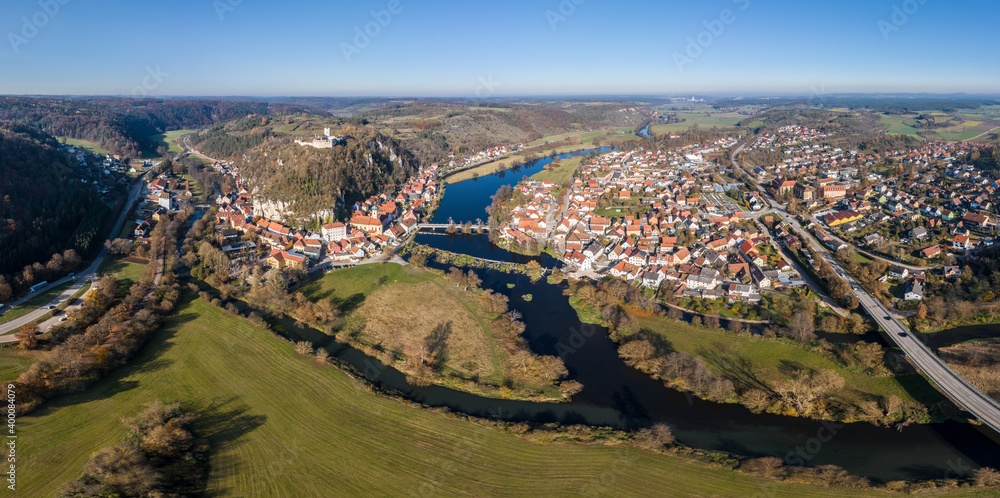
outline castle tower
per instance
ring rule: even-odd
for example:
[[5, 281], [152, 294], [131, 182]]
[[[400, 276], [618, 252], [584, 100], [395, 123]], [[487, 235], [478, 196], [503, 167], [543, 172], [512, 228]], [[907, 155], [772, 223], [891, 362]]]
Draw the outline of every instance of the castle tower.
[[328, 137], [332, 136], [331, 132], [331, 128], [324, 128], [324, 136]]

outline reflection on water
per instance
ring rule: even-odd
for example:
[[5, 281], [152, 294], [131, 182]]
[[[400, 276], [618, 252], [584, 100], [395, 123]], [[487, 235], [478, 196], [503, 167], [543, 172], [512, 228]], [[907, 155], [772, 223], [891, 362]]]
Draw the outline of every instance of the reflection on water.
[[[506, 295], [526, 323], [525, 337], [534, 353], [560, 356], [566, 364], [570, 377], [582, 383], [585, 388], [568, 403], [544, 403], [490, 399], [437, 386], [419, 387], [408, 385], [403, 374], [347, 346], [336, 355], [352, 364], [370, 378], [420, 402], [478, 416], [520, 421], [553, 422], [634, 428], [661, 421], [670, 425], [681, 442], [699, 448], [725, 451], [748, 456], [774, 456], [808, 465], [835, 464], [853, 473], [879, 480], [912, 479], [941, 479], [955, 476], [954, 468], [1000, 467], [1000, 451], [993, 433], [985, 433], [968, 424], [948, 423], [908, 427], [900, 431], [863, 424], [841, 425], [791, 417], [753, 413], [739, 405], [709, 403], [671, 389], [622, 363], [605, 329], [581, 323], [563, 292], [564, 288], [541, 281], [533, 284], [522, 275], [475, 269], [483, 281], [483, 287]], [[515, 173], [493, 175], [449, 186], [435, 222], [474, 220], [483, 216], [491, 194], [503, 184], [512, 184], [544, 165], [525, 166]], [[416, 242], [441, 249], [499, 261], [525, 262], [530, 258], [510, 253], [489, 243], [487, 235], [452, 235], [418, 234]], [[559, 262], [544, 254], [537, 260], [549, 268]], [[724, 344], [715, 344], [720, 353], [733, 354]], [[520, 296], [532, 294], [530, 303]]]

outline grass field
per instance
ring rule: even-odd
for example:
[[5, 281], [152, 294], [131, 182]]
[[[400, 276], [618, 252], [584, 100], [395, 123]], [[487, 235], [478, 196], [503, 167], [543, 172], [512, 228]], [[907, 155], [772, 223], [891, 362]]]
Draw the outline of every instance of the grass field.
[[892, 134], [918, 135], [918, 131], [915, 125], [914, 118], [917, 116], [903, 115], [882, 115], [880, 116], [882, 124], [885, 126], [887, 133]]
[[532, 176], [532, 179], [539, 181], [549, 180], [553, 182], [557, 185], [561, 185], [566, 182], [572, 179], [574, 173], [582, 161], [583, 157], [576, 157], [561, 160], [553, 164], [555, 168], [551, 170], [546, 169]]
[[19, 375], [25, 371], [36, 361], [40, 354], [38, 351], [26, 351], [19, 348], [16, 343], [13, 343], [0, 347], [0, 381], [8, 381], [16, 379]]
[[506, 358], [498, 359], [498, 352], [487, 320], [482, 320], [478, 305], [469, 295], [438, 278], [417, 284], [396, 283], [382, 286], [366, 298], [364, 302], [351, 316], [351, 321], [364, 321], [356, 338], [365, 344], [372, 345], [379, 344], [387, 350], [402, 354], [408, 352], [411, 345], [421, 342], [436, 330], [445, 330], [448, 335], [442, 342], [446, 344], [443, 367], [492, 380], [500, 384], [506, 376], [500, 362], [506, 363]]
[[135, 415], [148, 400], [178, 401], [203, 415], [195, 429], [211, 443], [206, 496], [216, 496], [441, 495], [540, 496], [578, 494], [590, 491], [616, 495], [717, 496], [763, 492], [768, 496], [859, 496], [873, 493], [757, 481], [741, 474], [629, 448], [571, 444], [537, 444], [500, 431], [375, 396], [332, 367], [318, 367], [310, 359], [295, 357], [291, 345], [198, 299], [184, 302], [134, 361], [82, 393], [58, 398], [30, 415], [19, 418], [19, 493], [25, 496], [49, 496], [80, 474], [92, 451], [122, 442], [126, 432], [118, 420]]
[[110, 273], [118, 280], [119, 288], [126, 292], [134, 284], [140, 282], [146, 269], [146, 265], [128, 262], [117, 259], [107, 258], [98, 270], [98, 278]]
[[73, 282], [67, 282], [49, 289], [24, 302], [18, 306], [8, 309], [0, 318], [0, 324], [9, 322], [25, 315], [44, 305], [54, 299], [65, 290], [71, 286]]
[[59, 141], [80, 148], [82, 148], [90, 152], [102, 154], [109, 154], [111, 153], [92, 142], [85, 140], [74, 139], [66, 137], [58, 137]]
[[162, 145], [163, 146], [167, 147], [169, 154], [173, 155], [180, 154], [184, 150], [173, 142], [182, 136], [197, 131], [188, 129], [186, 130], [177, 130], [169, 131], [163, 134], [154, 135], [150, 137], [157, 145], [154, 149]]
[[[481, 311], [478, 300], [473, 292], [465, 292], [434, 273], [416, 266], [384, 265], [365, 265], [334, 271], [299, 288], [310, 300], [331, 299], [348, 313], [343, 330], [354, 331], [354, 337], [364, 349], [377, 345], [381, 349], [405, 354], [439, 327], [446, 324], [448, 332], [442, 374], [435, 377], [436, 384], [491, 397], [544, 397], [561, 399], [562, 395], [549, 383], [536, 383], [531, 379], [519, 378], [517, 370], [512, 364], [510, 355], [494, 335], [491, 325], [493, 316]], [[414, 373], [409, 363], [398, 361], [394, 366], [410, 374]], [[515, 392], [497, 388], [506, 385], [507, 379], [512, 379]], [[369, 349], [369, 353], [377, 357], [380, 353]], [[471, 383], [465, 381], [470, 378], [479, 380]]]
[[893, 394], [903, 400], [916, 401], [929, 404], [941, 400], [941, 395], [920, 375], [875, 378], [853, 373], [830, 358], [789, 342], [764, 340], [737, 335], [718, 329], [695, 327], [685, 322], [664, 318], [640, 318], [643, 329], [650, 331], [669, 342], [673, 350], [695, 354], [706, 358], [710, 367], [717, 373], [724, 374], [718, 363], [712, 361], [714, 357], [746, 360], [751, 366], [754, 375], [766, 384], [789, 378], [784, 371], [790, 366], [814, 369], [833, 369], [846, 379], [845, 389], [836, 395], [848, 402], [858, 401], [866, 395], [883, 396]]
[[725, 127], [735, 126], [739, 122], [748, 117], [737, 113], [705, 112], [692, 112], [680, 111], [676, 113], [678, 118], [686, 119], [686, 122], [666, 124], [658, 124], [651, 127], [651, 132], [659, 134], [663, 134], [672, 132], [685, 131], [696, 125], [700, 128]]

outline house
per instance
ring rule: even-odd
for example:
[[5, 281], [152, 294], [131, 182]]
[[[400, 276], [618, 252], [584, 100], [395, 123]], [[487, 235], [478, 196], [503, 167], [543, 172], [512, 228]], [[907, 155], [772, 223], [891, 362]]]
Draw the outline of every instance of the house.
[[825, 185], [821, 188], [823, 195], [823, 199], [841, 199], [845, 197], [847, 192], [847, 189], [846, 185]]
[[904, 294], [903, 298], [907, 301], [919, 301], [923, 299], [923, 292], [924, 294], [923, 285], [921, 282], [914, 279], [914, 280], [910, 282], [904, 290]]
[[370, 235], [380, 235], [384, 229], [384, 223], [378, 218], [371, 217], [355, 213], [350, 222], [353, 227]]
[[165, 179], [160, 178], [155, 180], [149, 184], [149, 190], [158, 191], [163, 191], [167, 189], [168, 184]]
[[964, 226], [974, 228], [987, 228], [992, 225], [987, 215], [968, 212], [963, 216], [962, 221]]
[[797, 198], [808, 201], [814, 199], [814, 194], [813, 190], [806, 185], [797, 183], [794, 188], [794, 194]]
[[910, 231], [910, 238], [917, 240], [922, 240], [928, 237], [928, 232], [926, 228], [922, 227], [916, 227]]
[[176, 203], [169, 193], [165, 191], [161, 191], [157, 196], [157, 204], [167, 210], [176, 210]]
[[839, 226], [841, 225], [858, 221], [862, 219], [863, 215], [854, 211], [846, 210], [848, 211], [842, 211], [824, 216], [824, 221], [828, 226], [833, 227]]
[[752, 287], [751, 285], [735, 283], [729, 283], [727, 290], [727, 297], [734, 299], [749, 299], [752, 294]]
[[663, 279], [663, 274], [656, 272], [652, 272], [648, 271], [643, 273], [642, 278], [642, 284], [646, 287], [650, 288], [654, 288], [658, 287], [660, 283]]
[[341, 240], [347, 237], [347, 228], [345, 224], [337, 222], [323, 225], [321, 231], [323, 239], [328, 242]]
[[592, 267], [592, 260], [586, 256], [582, 253], [577, 251], [571, 251], [565, 255], [565, 260], [575, 265], [582, 270], [590, 270]]
[[909, 276], [909, 271], [907, 268], [897, 265], [891, 265], [888, 269], [888, 274], [890, 277], [902, 279]]
[[921, 251], [921, 254], [924, 259], [929, 259], [941, 254], [942, 250], [941, 245], [934, 245]]
[[306, 255], [274, 249], [266, 260], [268, 265], [279, 269], [294, 268], [305, 269]]
[[944, 277], [947, 279], [952, 279], [957, 278], [961, 275], [962, 271], [959, 266], [946, 266], [944, 269]]
[[865, 245], [870, 246], [878, 246], [883, 242], [884, 238], [879, 234], [871, 234], [864, 237], [864, 241]]
[[775, 187], [779, 195], [783, 195], [792, 192], [796, 186], [797, 182], [791, 180], [781, 181], [776, 180], [774, 183], [774, 187]]
[[968, 249], [972, 247], [972, 244], [968, 235], [957, 235], [953, 240], [953, 248], [960, 249]]

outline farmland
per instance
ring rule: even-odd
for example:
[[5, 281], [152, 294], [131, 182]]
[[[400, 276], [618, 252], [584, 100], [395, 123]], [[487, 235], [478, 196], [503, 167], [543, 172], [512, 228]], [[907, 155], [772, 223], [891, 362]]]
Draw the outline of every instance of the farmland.
[[163, 134], [155, 135], [150, 138], [159, 146], [167, 147], [169, 154], [173, 155], [180, 154], [184, 150], [175, 143], [180, 137], [194, 132], [196, 130], [191, 130], [179, 130], [169, 131]]
[[58, 137], [61, 142], [84, 149], [90, 152], [102, 154], [110, 154], [110, 152], [94, 143], [86, 140], [82, 140], [65, 137]]
[[709, 111], [705, 112], [677, 111], [676, 118], [686, 120], [680, 123], [658, 124], [651, 127], [651, 133], [661, 134], [684, 131], [690, 129], [696, 125], [700, 128], [725, 127], [730, 127], [734, 126], [739, 122], [747, 118], [747, 116], [737, 113], [726, 113]]
[[19, 473], [20, 492], [26, 496], [49, 496], [78, 475], [92, 452], [121, 442], [126, 436], [119, 419], [135, 414], [148, 400], [179, 401], [202, 414], [195, 430], [210, 441], [207, 496], [324, 496], [335, 490], [339, 494], [401, 495], [419, 490], [428, 494], [543, 495], [597, 491], [635, 496], [662, 495], [730, 495], [762, 489], [772, 496], [851, 496], [863, 492], [759, 481], [739, 473], [630, 448], [579, 444], [539, 444], [508, 433], [375, 396], [334, 368], [317, 366], [312, 359], [296, 357], [291, 346], [244, 321], [199, 300], [185, 300], [135, 361], [81, 393], [63, 397], [20, 419], [19, 430], [32, 436], [22, 441], [19, 456], [26, 464]]

